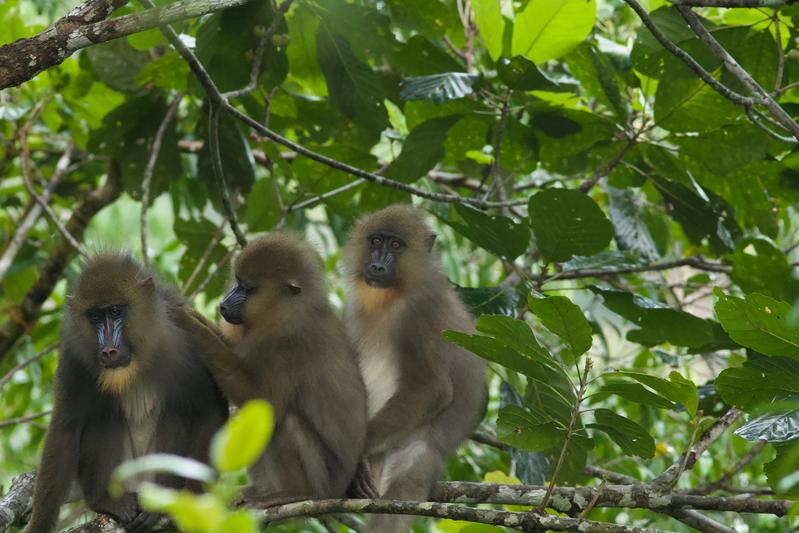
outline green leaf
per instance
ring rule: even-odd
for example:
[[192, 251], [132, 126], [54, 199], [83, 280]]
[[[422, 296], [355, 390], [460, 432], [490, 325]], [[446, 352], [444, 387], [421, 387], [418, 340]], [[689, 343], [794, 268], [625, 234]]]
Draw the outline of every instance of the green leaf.
[[[704, 132], [716, 129], [732, 121], [737, 113], [735, 106], [706, 83], [697, 77], [687, 78], [667, 75], [663, 78], [669, 80], [658, 85], [653, 108], [657, 124], [664, 129], [675, 132]], [[715, 73], [717, 78], [720, 73]]]
[[471, 207], [461, 204], [455, 204], [455, 210], [463, 220], [463, 224], [450, 219], [444, 221], [473, 242], [499, 257], [512, 261], [526, 251], [529, 240], [529, 230], [526, 225], [518, 224], [509, 218], [499, 215], [489, 215]]
[[[255, 178], [254, 166], [255, 162], [251, 147], [238, 122], [226, 113], [222, 113], [219, 118], [219, 150], [223, 168], [225, 182], [232, 196], [238, 191], [245, 194], [250, 191]], [[209, 196], [221, 207], [219, 192], [211, 158], [208, 125], [208, 120], [204, 119], [198, 125], [197, 135], [206, 140], [198, 156], [197, 169], [197, 177], [205, 183], [209, 190], [214, 192]], [[203, 112], [204, 117], [208, 114]]]
[[616, 241], [620, 250], [636, 252], [648, 262], [656, 261], [661, 258], [654, 240], [646, 223], [643, 219], [632, 191], [619, 189], [609, 186], [607, 190], [609, 198], [608, 207], [609, 215], [614, 227]]
[[739, 344], [763, 354], [773, 356], [780, 355], [799, 360], [799, 326], [788, 319], [792, 308], [789, 304], [758, 293], [750, 294], [743, 299], [725, 295], [721, 290], [715, 288], [714, 293], [718, 299], [714, 309], [722, 326], [732, 339]]
[[536, 63], [540, 63], [561, 57], [580, 43], [589, 33], [593, 27], [596, 14], [595, 0], [531, 0], [522, 12], [516, 14], [512, 40], [512, 55], [524, 55]]
[[649, 387], [662, 396], [673, 402], [683, 405], [690, 414], [695, 414], [698, 406], [698, 391], [696, 385], [691, 381], [685, 378], [676, 371], [672, 371], [669, 375], [669, 380], [639, 372], [625, 370], [621, 370], [608, 375], [612, 376], [617, 375], [628, 377], [635, 380]]
[[530, 309], [539, 319], [544, 326], [565, 341], [574, 356], [582, 355], [590, 349], [592, 342], [592, 329], [579, 307], [563, 296], [535, 297], [529, 296], [528, 301]]
[[473, 10], [475, 22], [479, 31], [480, 36], [492, 60], [496, 61], [502, 53], [502, 38], [504, 30], [504, 23], [501, 14], [500, 7], [500, 3], [495, 0], [472, 0], [471, 5]]
[[544, 73], [531, 61], [523, 56], [515, 56], [510, 59], [503, 57], [498, 61], [498, 73], [500, 78], [510, 89], [528, 91], [539, 90], [543, 91], [556, 92], [568, 91], [569, 88], [551, 79]]
[[654, 439], [638, 424], [607, 409], [596, 409], [594, 412], [596, 423], [587, 425], [587, 427], [599, 430], [607, 434], [622, 450], [625, 454], [636, 455], [644, 459], [653, 457], [655, 449]]
[[730, 276], [735, 283], [747, 293], [761, 293], [772, 298], [793, 301], [799, 294], [799, 283], [793, 274], [794, 270], [786, 255], [769, 241], [761, 238], [749, 238], [739, 240], [736, 244], [735, 252], [727, 257], [733, 267]]
[[323, 97], [327, 95], [327, 85], [319, 65], [317, 57], [316, 34], [320, 19], [307, 4], [297, 4], [288, 14], [287, 22], [289, 40], [290, 44], [286, 51], [292, 79], [296, 79], [307, 91], [316, 96]]
[[323, 20], [317, 32], [317, 55], [319, 64], [326, 78], [330, 103], [366, 131], [370, 139], [377, 139], [380, 133], [388, 124], [387, 112], [384, 104], [385, 94], [379, 77], [369, 65], [359, 60], [354, 54], [348, 41], [332, 29]]
[[186, 479], [209, 483], [216, 479], [216, 474], [210, 467], [199, 461], [186, 457], [163, 453], [147, 455], [123, 462], [114, 469], [109, 486], [109, 493], [118, 496], [123, 494], [125, 481], [136, 476], [144, 474], [167, 474]]
[[384, 175], [392, 179], [406, 183], [411, 183], [425, 176], [444, 156], [444, 144], [448, 130], [460, 119], [460, 115], [451, 115], [429, 119], [415, 127], [404, 141], [402, 149], [399, 155], [384, 171]]
[[271, 178], [267, 177], [255, 182], [248, 196], [245, 204], [247, 207], [245, 219], [247, 226], [249, 232], [256, 232], [273, 230], [280, 217], [280, 212]]
[[559, 429], [557, 425], [551, 418], [537, 414], [520, 406], [509, 405], [502, 408], [499, 412], [497, 423], [497, 437], [503, 442], [518, 449], [531, 452], [548, 450], [554, 447], [558, 442], [563, 440], [565, 433], [563, 429]]
[[474, 317], [479, 317], [482, 315], [503, 315], [511, 317], [514, 315], [518, 298], [517, 292], [509, 287], [481, 287], [477, 288], [455, 287], [461, 299], [467, 306]]
[[600, 388], [600, 392], [618, 395], [630, 401], [644, 405], [648, 405], [663, 409], [676, 409], [677, 405], [659, 395], [654, 393], [637, 383], [611, 381], [613, 382], [606, 383]]
[[747, 411], [752, 411], [759, 407], [767, 406], [775, 401], [775, 399], [799, 394], [799, 361], [782, 357], [762, 357], [744, 362], [742, 367], [727, 368], [721, 372], [715, 382], [716, 391], [727, 404], [737, 406]]
[[793, 497], [799, 496], [799, 474], [796, 467], [799, 462], [799, 441], [794, 441], [775, 445], [776, 452], [776, 456], [774, 460], [764, 465], [764, 471], [767, 476], [769, 485], [777, 495]]
[[540, 251], [547, 260], [559, 262], [565, 261], [576, 255], [592, 255], [601, 251], [608, 245], [613, 236], [613, 227], [598, 205], [588, 196], [576, 190], [564, 189], [546, 189], [530, 197], [529, 206], [530, 223]]
[[213, 533], [220, 531], [219, 526], [222, 522], [226, 513], [222, 500], [212, 494], [195, 494], [187, 490], [176, 491], [172, 489], [168, 489], [149, 482], [142, 484], [139, 493], [140, 503], [145, 510], [168, 513], [174, 521], [179, 531], [194, 533]]
[[273, 429], [273, 414], [272, 407], [266, 402], [262, 400], [251, 400], [243, 405], [240, 409], [214, 437], [211, 446], [211, 459], [214, 466], [221, 472], [230, 472], [244, 468], [252, 464], [261, 454], [265, 448], [271, 436]]
[[[751, 419], [747, 423], [735, 430], [735, 434], [749, 441], [756, 441], [763, 440], [771, 443], [780, 442], [787, 442], [792, 440], [799, 439], [799, 408], [794, 408], [789, 410], [766, 414]], [[794, 404], [798, 398], [794, 396]]]
[[126, 39], [118, 39], [108, 42], [95, 44], [84, 51], [97, 78], [110, 87], [118, 91], [132, 93], [138, 92], [140, 88], [136, 81], [136, 77], [142, 68], [148, 63], [150, 58], [149, 54], [133, 48]]
[[476, 325], [478, 330], [511, 347], [524, 356], [539, 360], [549, 365], [554, 363], [549, 353], [538, 342], [529, 324], [522, 320], [518, 320], [508, 316], [496, 315], [484, 315], [478, 318]]
[[611, 250], [588, 256], [577, 256], [562, 264], [564, 271], [594, 270], [603, 271], [611, 271], [623, 268], [629, 268], [642, 266], [646, 264], [641, 259], [639, 254], [628, 251], [624, 252], [615, 250]]
[[663, 304], [629, 292], [590, 286], [591, 291], [603, 297], [605, 307], [632, 322], [640, 329], [632, 330], [641, 340], [648, 340], [644, 345], [653, 346], [665, 342], [698, 350], [710, 346], [730, 348], [734, 346], [719, 325], [711, 320], [702, 319], [686, 312], [675, 310]]
[[400, 96], [401, 100], [424, 100], [439, 103], [464, 97], [473, 93], [473, 86], [480, 76], [457, 72], [451, 72], [418, 77], [409, 77], [402, 80]]
[[244, 510], [238, 510], [228, 515], [219, 526], [219, 533], [256, 533], [260, 530], [258, 521], [251, 512]]

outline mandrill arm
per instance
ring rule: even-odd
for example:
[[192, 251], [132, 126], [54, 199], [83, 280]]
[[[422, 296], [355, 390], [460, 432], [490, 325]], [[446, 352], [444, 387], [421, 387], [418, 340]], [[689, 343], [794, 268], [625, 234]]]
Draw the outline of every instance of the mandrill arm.
[[34, 493], [32, 516], [24, 532], [29, 533], [49, 532], [53, 530], [58, 518], [60, 506], [66, 498], [71, 486], [77, 475], [78, 439], [78, 432], [65, 428], [65, 423], [61, 419], [58, 409], [55, 410], [46, 436], [42, 456], [37, 475], [37, 480]]
[[252, 399], [265, 399], [273, 405], [276, 423], [282, 418], [286, 402], [279, 390], [275, 390], [262, 380], [257, 372], [253, 372], [230, 346], [213, 325], [195, 311], [187, 307], [177, 309], [174, 318], [177, 325], [189, 333], [197, 345], [202, 347], [200, 353], [225, 397], [238, 406]]
[[395, 444], [404, 440], [412, 433], [432, 420], [450, 404], [453, 398], [453, 388], [450, 376], [432, 359], [427, 365], [420, 360], [404, 378], [397, 391], [373, 417], [368, 424], [366, 448], [370, 454], [384, 452]]

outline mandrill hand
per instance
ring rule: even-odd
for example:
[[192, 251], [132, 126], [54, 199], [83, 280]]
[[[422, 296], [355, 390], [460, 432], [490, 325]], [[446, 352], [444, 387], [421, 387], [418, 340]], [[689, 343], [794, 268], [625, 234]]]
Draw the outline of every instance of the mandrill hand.
[[359, 498], [376, 499], [380, 497], [379, 493], [372, 477], [370, 464], [367, 459], [362, 458], [355, 473], [354, 477], [347, 490], [347, 496], [353, 498]]

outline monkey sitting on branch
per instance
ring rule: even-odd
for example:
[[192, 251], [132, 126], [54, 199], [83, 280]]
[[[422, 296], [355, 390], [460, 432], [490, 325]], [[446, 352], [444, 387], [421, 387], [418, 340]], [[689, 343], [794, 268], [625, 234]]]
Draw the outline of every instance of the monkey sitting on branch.
[[[102, 253], [88, 260], [67, 299], [62, 327], [62, 349], [54, 384], [54, 410], [45, 440], [34, 492], [32, 516], [24, 532], [47, 533], [55, 527], [61, 506], [76, 479], [89, 509], [114, 516], [129, 532], [150, 531], [161, 516], [140, 509], [135, 492], [127, 492], [119, 498], [112, 498], [108, 492], [110, 477], [115, 467], [125, 460], [156, 452], [177, 454], [208, 463], [210, 439], [228, 417], [228, 406], [198, 354], [202, 348], [174, 323], [173, 315], [186, 304], [174, 291], [154, 281], [153, 274], [129, 256], [121, 253]], [[155, 480], [166, 486], [201, 489], [196, 483], [172, 476], [159, 476]]]
[[275, 429], [265, 452], [249, 470], [251, 484], [245, 492], [244, 502], [268, 506], [306, 499], [343, 497], [363, 451], [366, 428], [366, 392], [346, 330], [329, 305], [324, 289], [320, 259], [309, 245], [295, 234], [274, 233], [251, 242], [236, 259], [232, 285], [218, 306], [223, 319], [222, 330], [233, 343], [233, 349], [210, 328], [203, 317], [186, 309], [178, 320], [208, 347], [208, 364], [225, 395], [237, 406], [253, 398], [267, 399], [273, 406]]
[[[360, 219], [352, 231], [343, 255], [353, 290], [347, 302], [345, 320], [359, 355], [359, 365], [368, 391], [368, 423], [365, 455], [373, 486], [382, 499], [426, 500], [445, 467], [447, 459], [481, 420], [486, 398], [484, 362], [472, 353], [445, 341], [441, 334], [445, 330], [473, 331], [472, 318], [441, 271], [432, 250], [436, 235], [425, 225], [423, 212], [407, 205], [394, 205]], [[413, 519], [406, 516], [374, 515], [367, 523], [367, 531], [378, 533], [407, 532]]]

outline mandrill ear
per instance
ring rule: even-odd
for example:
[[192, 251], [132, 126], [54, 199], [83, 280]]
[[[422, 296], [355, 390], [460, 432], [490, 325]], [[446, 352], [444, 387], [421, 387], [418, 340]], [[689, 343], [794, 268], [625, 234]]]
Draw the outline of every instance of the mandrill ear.
[[437, 238], [437, 235], [434, 233], [430, 233], [432, 234], [428, 235], [427, 240], [428, 251], [432, 251], [432, 249], [434, 245]]
[[298, 281], [294, 280], [288, 280], [286, 284], [286, 285], [292, 293], [293, 295], [297, 295], [301, 293], [302, 292], [302, 288]]
[[155, 287], [155, 282], [151, 276], [143, 280], [138, 283], [139, 288], [144, 291], [149, 292], [147, 293], [154, 291]]

